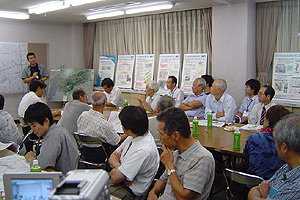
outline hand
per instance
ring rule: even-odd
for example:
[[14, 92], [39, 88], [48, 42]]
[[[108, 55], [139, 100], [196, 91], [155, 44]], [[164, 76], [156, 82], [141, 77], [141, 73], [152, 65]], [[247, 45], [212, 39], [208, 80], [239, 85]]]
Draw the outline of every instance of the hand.
[[128, 187], [132, 185], [132, 182], [127, 180], [124, 180], [124, 184], [128, 186]]
[[145, 101], [144, 95], [138, 95], [137, 100], [141, 102]]
[[37, 75], [38, 77], [38, 72], [34, 72], [36, 73], [33, 73], [33, 74], [34, 79]]
[[267, 198], [268, 195], [270, 190], [269, 181], [269, 180], [265, 181], [264, 181], [258, 185], [258, 189], [260, 192], [262, 198]]
[[157, 200], [158, 198], [154, 191], [151, 190], [148, 195], [148, 196], [147, 200]]
[[225, 112], [218, 112], [220, 113], [216, 113], [216, 116], [217, 118], [225, 116]]
[[165, 165], [166, 169], [175, 169], [174, 164], [174, 159], [173, 154], [171, 150], [172, 149], [170, 149], [163, 144], [162, 146], [163, 152], [160, 157], [161, 162]]
[[36, 157], [36, 154], [33, 152], [32, 151], [28, 152], [25, 156], [25, 159], [29, 162]]

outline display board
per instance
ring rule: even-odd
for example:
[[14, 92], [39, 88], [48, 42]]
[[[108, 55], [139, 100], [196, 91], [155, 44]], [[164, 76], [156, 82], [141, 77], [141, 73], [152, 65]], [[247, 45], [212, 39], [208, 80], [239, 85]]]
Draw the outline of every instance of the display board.
[[179, 79], [180, 61], [180, 55], [178, 54], [160, 54], [159, 65], [158, 69], [157, 80], [159, 84], [160, 87], [159, 92], [160, 94], [164, 94], [168, 92], [168, 90], [166, 86], [166, 82], [169, 76], [174, 76], [178, 78], [176, 79]]
[[186, 94], [191, 94], [192, 92], [192, 87], [194, 79], [201, 76], [202, 75], [206, 74], [207, 57], [207, 53], [202, 53], [204, 54], [186, 54], [184, 55], [183, 68], [181, 84], [181, 88], [184, 92]]
[[91, 95], [93, 91], [94, 73], [94, 69], [53, 69], [50, 73], [50, 84], [49, 91], [47, 96], [49, 101], [69, 101], [73, 99], [72, 96], [73, 90], [77, 88], [77, 87], [81, 87], [84, 88], [87, 93], [89, 101], [91, 99]]
[[272, 85], [275, 90], [275, 97], [272, 99], [277, 103], [286, 106], [300, 107], [300, 53], [275, 53], [273, 63], [273, 74]]
[[0, 42], [0, 85], [1, 85], [0, 89], [0, 93], [3, 94], [7, 94], [26, 93], [27, 91], [27, 84], [24, 84], [21, 78], [22, 72], [25, 67], [27, 67], [28, 64], [26, 59], [26, 55], [28, 51], [28, 44], [26, 43], [1, 42]]
[[146, 83], [151, 80], [153, 80], [154, 62], [154, 54], [138, 54], [140, 55], [136, 55], [135, 70], [134, 89], [137, 90], [144, 90], [146, 87]]
[[133, 69], [134, 65], [135, 55], [118, 55], [118, 60], [116, 72], [116, 76], [115, 85], [119, 88], [127, 89], [131, 89], [132, 85]]
[[99, 58], [99, 67], [97, 79], [97, 86], [99, 86], [101, 85], [101, 81], [105, 78], [112, 78], [110, 79], [114, 80], [114, 73], [116, 60], [116, 56], [114, 55], [101, 55]]

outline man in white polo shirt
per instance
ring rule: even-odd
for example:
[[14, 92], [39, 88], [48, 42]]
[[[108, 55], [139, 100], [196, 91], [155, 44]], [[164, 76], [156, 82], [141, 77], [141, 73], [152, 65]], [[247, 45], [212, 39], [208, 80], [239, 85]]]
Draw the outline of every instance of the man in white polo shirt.
[[146, 112], [143, 108], [135, 106], [127, 106], [120, 112], [119, 117], [124, 131], [128, 136], [126, 140], [116, 149], [109, 159], [109, 163], [113, 169], [110, 174], [111, 176], [111, 183], [115, 185], [110, 186], [111, 194], [122, 199], [133, 199], [142, 196], [147, 189], [151, 184], [158, 169], [159, 165], [159, 154], [152, 135], [148, 130], [148, 120]]
[[169, 76], [166, 83], [167, 88], [170, 90], [168, 94], [168, 96], [172, 97], [175, 101], [175, 107], [179, 107], [181, 102], [184, 100], [184, 92], [180, 89], [177, 87], [177, 78], [174, 76]]
[[106, 95], [107, 101], [106, 106], [113, 107], [123, 107], [124, 103], [122, 95], [120, 90], [116, 87], [114, 87], [114, 82], [109, 78], [105, 78], [101, 83], [101, 85], [103, 88], [105, 92], [103, 93]]

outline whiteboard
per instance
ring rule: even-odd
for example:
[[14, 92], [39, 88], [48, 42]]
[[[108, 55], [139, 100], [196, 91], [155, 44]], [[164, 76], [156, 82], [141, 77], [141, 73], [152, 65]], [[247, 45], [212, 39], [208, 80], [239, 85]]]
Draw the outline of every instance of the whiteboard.
[[154, 61], [154, 54], [140, 54], [136, 55], [135, 72], [134, 90], [145, 90], [146, 86], [146, 83], [153, 79]]
[[275, 96], [273, 99], [275, 103], [280, 104], [286, 106], [300, 107], [300, 53], [275, 53], [273, 63], [273, 71], [272, 86], [275, 90]]
[[131, 89], [132, 83], [133, 68], [134, 66], [135, 55], [118, 55], [118, 60], [116, 72], [116, 78], [115, 83], [118, 88], [129, 89]]
[[202, 53], [204, 54], [185, 54], [184, 57], [183, 68], [181, 84], [181, 88], [184, 92], [186, 94], [192, 94], [192, 87], [194, 79], [195, 79], [202, 76], [201, 75], [207, 74], [206, 73], [207, 57], [207, 53]]
[[166, 86], [166, 82], [169, 76], [174, 76], [178, 79], [179, 79], [180, 61], [180, 54], [160, 54], [159, 64], [157, 78], [158, 83], [160, 87], [159, 92], [161, 94], [165, 94], [169, 91], [168, 90]]
[[0, 42], [0, 85], [1, 85], [0, 89], [0, 93], [3, 94], [7, 94], [26, 93], [28, 89], [27, 88], [27, 84], [24, 84], [21, 78], [22, 72], [24, 68], [28, 66], [26, 55], [28, 51], [28, 44], [26, 43], [1, 42]]

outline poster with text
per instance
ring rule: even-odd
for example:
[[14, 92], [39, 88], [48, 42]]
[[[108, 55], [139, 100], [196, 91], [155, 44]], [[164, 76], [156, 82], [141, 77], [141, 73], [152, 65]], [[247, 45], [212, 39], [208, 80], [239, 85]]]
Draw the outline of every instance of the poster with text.
[[273, 76], [272, 85], [275, 90], [275, 96], [274, 101], [280, 104], [283, 104], [289, 106], [295, 106], [299, 107], [300, 105], [300, 53], [275, 53], [273, 63]]
[[114, 77], [114, 72], [116, 60], [116, 56], [114, 55], [101, 55], [99, 61], [99, 66], [97, 82], [97, 86], [100, 86], [101, 82], [104, 78], [111, 78], [113, 81]]
[[159, 64], [158, 71], [157, 80], [159, 84], [160, 88], [159, 93], [161, 94], [165, 94], [169, 91], [168, 90], [166, 86], [166, 82], [169, 76], [174, 76], [179, 80], [180, 61], [180, 55], [178, 54], [160, 54]]
[[135, 56], [133, 55], [118, 55], [118, 60], [116, 72], [116, 79], [115, 84], [120, 88], [127, 89], [131, 89], [132, 83], [132, 79], [134, 62]]
[[206, 74], [207, 56], [206, 52], [202, 54], [186, 54], [184, 55], [183, 68], [181, 84], [181, 89], [183, 90], [185, 94], [191, 94], [192, 92], [192, 87], [194, 79], [198, 77], [201, 77], [201, 75]]
[[140, 55], [136, 55], [135, 74], [134, 89], [137, 90], [144, 90], [146, 87], [146, 83], [151, 80], [153, 80], [154, 61], [154, 54], [138, 54]]

